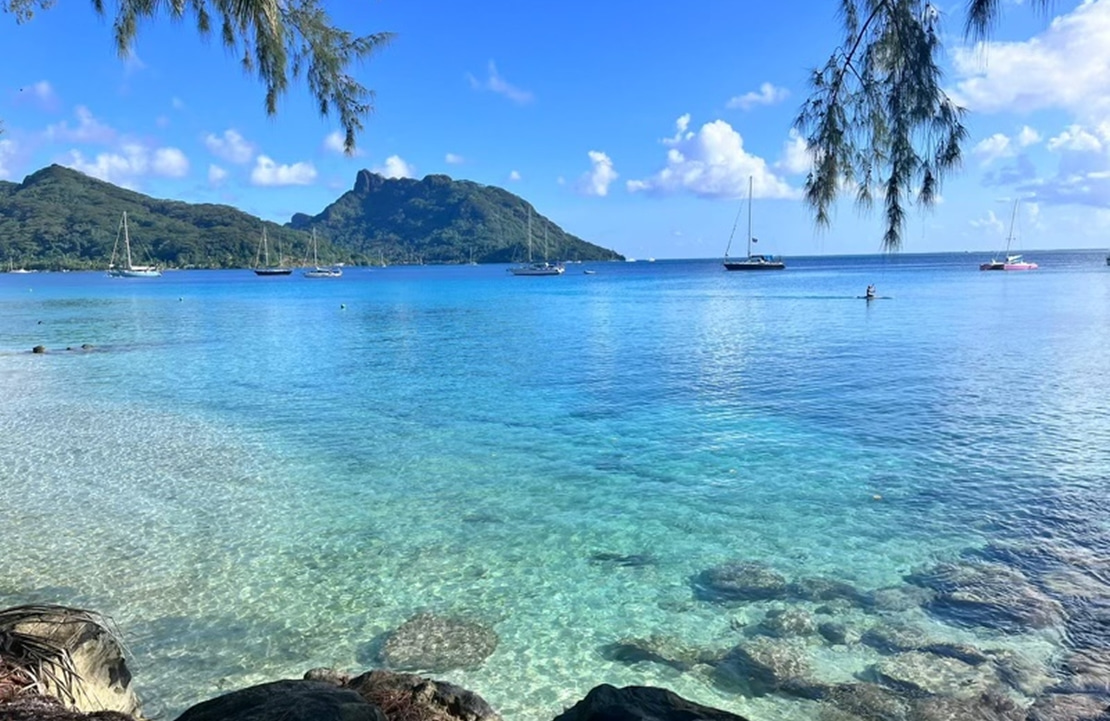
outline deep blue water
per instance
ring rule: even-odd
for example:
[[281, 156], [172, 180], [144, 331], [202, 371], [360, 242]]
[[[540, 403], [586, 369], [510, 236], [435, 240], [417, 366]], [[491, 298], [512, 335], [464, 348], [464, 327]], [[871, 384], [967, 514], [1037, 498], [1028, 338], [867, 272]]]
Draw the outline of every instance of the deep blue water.
[[[0, 604], [46, 601], [93, 607], [111, 615], [127, 637], [147, 712], [169, 715], [216, 692], [328, 665], [354, 670], [372, 666], [382, 636], [422, 609], [481, 620], [499, 633], [499, 648], [479, 669], [437, 674], [481, 693], [509, 719], [548, 720], [599, 682], [662, 684], [688, 697], [760, 718], [805, 718], [813, 711], [791, 699], [738, 697], [695, 673], [610, 660], [598, 649], [622, 637], [664, 634], [709, 647], [735, 644], [737, 622], [757, 621], [774, 603], [725, 608], [694, 597], [691, 576], [730, 559], [760, 559], [791, 578], [826, 574], [866, 590], [903, 585], [904, 574], [978, 550], [1028, 548], [1005, 559], [1035, 579], [1070, 571], [1102, 591], [1096, 558], [1110, 551], [1105, 509], [1110, 477], [1110, 271], [1099, 251], [1026, 253], [1042, 267], [1031, 273], [981, 273], [973, 254], [801, 258], [779, 273], [725, 273], [717, 260], [576, 264], [560, 278], [512, 277], [503, 266], [348, 268], [342, 279], [259, 278], [246, 271], [179, 271], [157, 279], [110, 279], [95, 273], [0, 275], [0, 496], [2, 500]], [[951, 626], [917, 608], [898, 617], [953, 641], [1007, 645], [1047, 668], [1088, 628], [1066, 627], [1008, 636]], [[828, 680], [847, 680], [875, 659], [858, 650], [817, 659]], [[595, 553], [642, 555], [652, 562], [636, 569], [596, 563]], [[1065, 569], [1032, 560], [1047, 545], [1078, 561]], [[857, 298], [870, 282], [887, 298], [869, 303]]]

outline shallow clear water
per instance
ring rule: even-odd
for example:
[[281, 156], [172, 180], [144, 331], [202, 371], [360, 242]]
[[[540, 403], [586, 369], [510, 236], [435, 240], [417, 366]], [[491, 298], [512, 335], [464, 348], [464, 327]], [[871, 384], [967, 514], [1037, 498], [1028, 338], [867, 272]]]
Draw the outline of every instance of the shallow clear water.
[[[1110, 551], [1104, 509], [1110, 469], [1110, 270], [1098, 253], [1043, 253], [1036, 273], [980, 273], [972, 255], [799, 259], [781, 274], [725, 273], [714, 260], [570, 265], [562, 278], [513, 278], [500, 267], [348, 269], [342, 279], [258, 278], [245, 271], [177, 272], [155, 280], [108, 279], [98, 274], [0, 275], [0, 555], [0, 605], [43, 600], [93, 608], [111, 615], [125, 633], [145, 710], [168, 717], [220, 691], [328, 666], [357, 670], [374, 666], [382, 636], [422, 609], [490, 623], [501, 641], [480, 669], [434, 674], [478, 692], [511, 720], [547, 721], [598, 683], [664, 685], [691, 699], [763, 718], [806, 718], [813, 710], [795, 699], [739, 697], [696, 673], [609, 660], [599, 650], [616, 639], [662, 633], [711, 648], [736, 644], [736, 622], [756, 621], [773, 602], [728, 608], [695, 599], [689, 579], [705, 568], [732, 559], [761, 559], [791, 578], [827, 574], [866, 590], [902, 584], [903, 574], [997, 541], [1066, 546], [1072, 555]], [[940, 638], [1011, 647], [1047, 665], [1063, 651], [1061, 630], [1003, 637], [946, 626], [917, 608], [903, 615]], [[861, 649], [815, 652], [822, 679], [846, 680], [875, 659]], [[630, 568], [594, 561], [594, 553], [645, 554], [652, 563]], [[869, 282], [890, 298], [868, 303], [856, 298]]]

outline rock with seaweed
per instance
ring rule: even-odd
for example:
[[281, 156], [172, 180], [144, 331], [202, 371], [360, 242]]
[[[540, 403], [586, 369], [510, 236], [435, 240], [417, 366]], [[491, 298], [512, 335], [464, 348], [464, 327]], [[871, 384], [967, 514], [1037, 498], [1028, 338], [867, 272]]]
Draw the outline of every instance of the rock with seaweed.
[[131, 675], [126, 662], [120, 637], [110, 619], [96, 612], [56, 605], [20, 605], [0, 611], [0, 694], [0, 701], [39, 696], [56, 698], [65, 708], [81, 712], [113, 711], [136, 717], [141, 716], [140, 702], [131, 684]]
[[101, 711], [85, 713], [68, 709], [57, 699], [47, 696], [21, 697], [5, 703], [0, 703], [0, 721], [134, 721], [134, 717], [114, 711]]
[[365, 700], [381, 709], [390, 721], [501, 721], [500, 715], [478, 694], [446, 682], [434, 680], [411, 674], [404, 674], [381, 670], [374, 670], [349, 680], [344, 686], [356, 692]]

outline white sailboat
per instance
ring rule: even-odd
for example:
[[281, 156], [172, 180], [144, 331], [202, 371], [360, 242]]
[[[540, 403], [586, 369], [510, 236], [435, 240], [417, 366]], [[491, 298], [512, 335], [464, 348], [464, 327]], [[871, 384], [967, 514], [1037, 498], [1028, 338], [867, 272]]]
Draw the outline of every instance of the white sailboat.
[[[108, 277], [139, 278], [160, 277], [163, 273], [154, 265], [137, 265], [132, 262], [132, 254], [129, 236], [126, 211], [124, 210], [107, 272]], [[116, 261], [118, 252], [121, 232], [124, 242], [124, 251], [121, 259], [122, 263], [118, 265]]]
[[313, 227], [312, 234], [313, 267], [303, 272], [304, 277], [309, 278], [337, 278], [342, 276], [342, 268], [338, 266], [323, 267], [318, 265], [317, 248], [317, 242], [315, 230]]
[[1010, 229], [1007, 238], [1006, 248], [1003, 261], [994, 256], [989, 262], [980, 264], [980, 270], [1005, 271], [1033, 270], [1039, 268], [1036, 263], [1024, 260], [1022, 254], [1011, 254], [1010, 251], [1014, 236], [1014, 226], [1019, 201], [1015, 200], [1011, 217]]
[[785, 263], [779, 258], [767, 255], [753, 255], [751, 251], [753, 242], [758, 242], [752, 236], [752, 195], [753, 177], [749, 175], [748, 214], [749, 218], [748, 231], [747, 258], [732, 260], [728, 255], [739, 218], [739, 210], [729, 239], [723, 263], [725, 269], [730, 271], [753, 270], [778, 270], [785, 269]]
[[566, 269], [560, 264], [546, 262], [532, 262], [532, 219], [531, 210], [529, 206], [528, 213], [527, 238], [528, 256], [528, 262], [523, 265], [513, 267], [509, 269], [514, 276], [553, 276], [562, 275]]
[[[262, 234], [258, 250], [256, 254], [254, 273], [260, 276], [289, 276], [292, 272], [292, 268], [285, 267], [282, 262], [282, 256], [279, 243], [279, 262], [277, 266], [270, 266], [268, 256], [268, 241], [265, 227], [263, 227]], [[261, 256], [262, 263], [258, 264]]]

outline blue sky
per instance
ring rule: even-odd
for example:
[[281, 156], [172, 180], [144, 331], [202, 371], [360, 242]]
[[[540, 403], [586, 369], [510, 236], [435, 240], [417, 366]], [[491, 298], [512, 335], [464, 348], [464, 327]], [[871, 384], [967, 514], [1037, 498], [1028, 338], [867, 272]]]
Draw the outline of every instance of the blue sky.
[[[772, 4], [711, 0], [695, 3], [566, 2], [377, 0], [327, 4], [336, 24], [359, 33], [395, 31], [396, 40], [355, 72], [378, 96], [355, 158], [336, 152], [336, 121], [320, 117], [303, 85], [282, 97], [276, 119], [265, 116], [262, 88], [216, 40], [200, 40], [190, 25], [163, 20], [143, 26], [130, 59], [116, 55], [109, 22], [96, 17], [89, 3], [65, 3], [19, 26], [11, 15], [0, 15], [0, 32], [8, 60], [0, 71], [0, 178], [15, 181], [54, 161], [157, 197], [226, 203], [283, 224], [295, 212], [316, 213], [353, 185], [358, 168], [419, 178], [434, 172], [504, 187], [524, 197], [568, 231], [634, 258], [710, 257], [722, 255], [737, 211], [745, 204], [749, 176], [755, 176], [754, 224], [759, 250], [787, 255], [877, 253], [883, 228], [879, 214], [861, 215], [847, 201], [836, 209], [833, 228], [819, 232], [799, 197], [807, 168], [803, 142], [790, 133], [810, 69], [823, 63], [840, 38], [834, 0], [784, 0]], [[1003, 247], [1013, 200], [1021, 197], [1016, 233], [1020, 249], [1110, 247], [1110, 0], [1055, 2], [1047, 15], [1018, 0], [1004, 0], [1004, 20], [987, 48], [963, 45], [963, 1], [939, 4], [949, 41], [946, 62], [948, 91], [970, 110], [964, 168], [946, 181], [936, 209], [911, 215], [904, 252], [986, 251]]]

